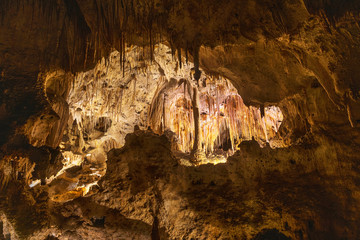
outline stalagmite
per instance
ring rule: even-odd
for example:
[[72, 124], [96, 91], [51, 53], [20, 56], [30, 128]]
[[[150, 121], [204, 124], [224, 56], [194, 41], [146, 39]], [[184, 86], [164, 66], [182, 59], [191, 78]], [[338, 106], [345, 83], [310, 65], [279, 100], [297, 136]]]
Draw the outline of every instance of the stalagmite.
[[192, 151], [193, 154], [197, 153], [197, 151], [201, 150], [201, 131], [200, 120], [199, 101], [199, 92], [197, 87], [194, 87], [193, 90], [193, 99], [192, 103], [193, 107], [194, 123], [194, 127], [195, 133], [194, 143]]
[[200, 120], [199, 99], [199, 92], [198, 88], [200, 87], [199, 80], [201, 75], [201, 71], [199, 69], [199, 46], [196, 46], [194, 52], [194, 76], [193, 76], [196, 81], [196, 84], [194, 88], [193, 86], [193, 97], [192, 102], [193, 106], [194, 124], [194, 131], [195, 129], [194, 135], [195, 135], [194, 139], [194, 143], [192, 151], [192, 154], [195, 156], [200, 150], [201, 152], [201, 133]]

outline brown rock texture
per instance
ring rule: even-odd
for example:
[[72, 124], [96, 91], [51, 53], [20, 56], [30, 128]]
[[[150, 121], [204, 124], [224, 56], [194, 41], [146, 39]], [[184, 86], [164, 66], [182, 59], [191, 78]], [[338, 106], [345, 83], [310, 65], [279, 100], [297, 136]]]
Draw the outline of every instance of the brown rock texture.
[[[360, 2], [355, 0], [130, 0], [0, 0], [0, 239], [133, 239], [294, 239], [299, 240], [360, 239], [359, 191], [360, 109]], [[254, 137], [256, 141], [236, 142], [236, 151], [225, 163], [196, 165], [184, 162], [171, 130], [169, 122], [180, 118], [162, 106], [159, 99], [171, 99], [176, 92], [161, 92], [160, 86], [189, 81], [211, 96], [211, 89], [200, 79], [208, 76], [225, 79], [234, 86], [242, 100], [228, 101], [225, 110], [230, 113], [241, 102], [241, 114], [231, 116], [238, 120], [247, 113], [259, 120], [241, 120], [244, 126], [257, 124], [273, 105], [281, 111], [283, 121], [255, 127], [255, 131], [242, 141]], [[184, 146], [190, 151], [197, 131]], [[214, 140], [201, 132], [210, 146]], [[193, 131], [191, 124], [187, 124], [187, 134]], [[200, 110], [198, 116], [205, 118], [206, 112]], [[147, 115], [154, 108], [154, 119]], [[239, 135], [250, 132], [243, 127]], [[212, 148], [203, 146], [198, 141], [198, 148]], [[165, 46], [163, 52], [159, 51], [159, 45]], [[200, 106], [207, 101], [200, 98]], [[228, 136], [222, 129], [219, 133]]]
[[352, 150], [360, 147], [353, 144], [346, 147], [341, 143], [319, 134], [316, 139], [308, 140], [307, 145], [295, 146], [280, 149], [262, 148], [254, 141], [244, 142], [240, 145], [241, 150], [228, 159], [227, 163], [215, 165], [208, 164], [197, 167], [181, 166], [171, 154], [170, 144], [164, 136], [157, 136], [152, 133], [139, 131], [126, 137], [126, 144], [123, 148], [110, 151], [108, 158], [108, 171], [99, 183], [102, 190], [91, 198], [101, 205], [118, 210], [128, 218], [135, 219], [151, 224], [155, 215], [159, 220], [159, 227], [165, 228], [171, 239], [251, 239], [264, 228], [277, 229], [292, 239], [357, 239], [360, 234], [355, 226], [359, 225], [357, 186], [352, 183], [358, 179], [358, 168], [354, 162], [360, 159]]

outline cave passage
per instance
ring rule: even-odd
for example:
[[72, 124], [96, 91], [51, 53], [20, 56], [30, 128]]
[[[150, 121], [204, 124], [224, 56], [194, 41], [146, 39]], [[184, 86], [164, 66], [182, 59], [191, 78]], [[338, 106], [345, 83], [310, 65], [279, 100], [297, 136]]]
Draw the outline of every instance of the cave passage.
[[262, 115], [260, 108], [252, 106], [246, 106], [230, 81], [224, 78], [203, 74], [199, 85], [195, 84], [192, 74], [193, 70], [193, 64], [184, 60], [181, 68], [178, 60], [174, 60], [169, 48], [163, 43], [155, 46], [154, 59], [153, 63], [147, 60], [139, 47], [128, 47], [126, 51], [127, 60], [123, 69], [119, 69], [121, 53], [114, 51], [107, 60], [103, 59], [94, 69], [77, 75], [70, 91], [68, 99], [70, 112], [69, 128], [66, 130], [64, 140], [61, 144], [63, 154], [67, 156], [67, 165], [75, 161], [79, 166], [79, 160], [68, 161], [83, 156], [92, 156], [106, 158], [106, 154], [110, 149], [123, 147], [126, 134], [133, 132], [136, 125], [143, 130], [149, 129], [158, 134], [165, 134], [170, 137], [175, 146], [173, 150], [188, 154], [193, 150], [195, 135], [194, 116], [192, 102], [194, 97], [193, 89], [198, 88], [199, 93], [201, 149], [205, 156], [199, 164], [211, 162], [215, 163], [226, 161], [226, 157], [233, 154], [237, 149], [241, 141], [255, 139], [262, 147], [269, 143], [276, 134], [281, 124], [283, 118], [280, 108], [273, 106], [266, 106]]
[[[106, 172], [106, 163], [108, 151], [114, 148], [121, 148], [125, 142], [125, 136], [137, 129], [150, 131], [160, 135], [164, 134], [171, 142], [173, 153], [180, 158], [181, 163], [187, 165], [216, 164], [226, 162], [227, 157], [239, 149], [238, 145], [243, 141], [255, 139], [261, 147], [269, 143], [272, 147], [272, 140], [276, 135], [283, 119], [280, 108], [273, 106], [266, 106], [262, 115], [259, 107], [246, 106], [238, 93], [229, 80], [219, 76], [215, 77], [205, 74], [199, 79], [199, 84], [195, 84], [192, 74], [193, 70], [193, 64], [183, 59], [182, 68], [179, 67], [179, 61], [174, 60], [168, 47], [162, 43], [155, 46], [154, 61], [149, 61], [139, 47], [127, 47], [126, 52], [127, 60], [122, 68], [120, 68], [120, 52], [113, 51], [107, 59], [103, 59], [90, 71], [79, 73], [73, 78], [67, 99], [67, 105], [69, 109], [69, 118], [60, 145], [64, 167], [54, 176], [46, 181], [52, 186], [50, 193], [52, 200], [61, 202], [92, 193], [91, 189], [96, 189], [97, 183]], [[200, 154], [194, 159], [191, 155], [194, 145], [195, 133], [193, 103], [195, 87], [199, 94], [199, 104], [201, 145]], [[33, 188], [39, 180], [35, 180], [29, 185]], [[66, 185], [66, 191], [58, 185]], [[51, 86], [51, 77], [46, 84]]]

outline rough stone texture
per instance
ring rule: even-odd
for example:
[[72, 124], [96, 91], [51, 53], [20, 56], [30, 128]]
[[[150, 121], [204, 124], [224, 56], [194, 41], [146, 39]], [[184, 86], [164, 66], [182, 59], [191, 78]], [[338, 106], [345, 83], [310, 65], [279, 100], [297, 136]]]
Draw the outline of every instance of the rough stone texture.
[[69, 106], [67, 100], [69, 94], [71, 83], [74, 77], [72, 74], [61, 71], [53, 71], [55, 72], [48, 73], [45, 77], [45, 93], [48, 100], [50, 104], [52, 109], [55, 111], [59, 118], [55, 123], [52, 128], [46, 140], [46, 145], [50, 147], [54, 148], [58, 147], [62, 139], [64, 131], [67, 126], [69, 115]]
[[47, 236], [53, 236], [60, 240], [73, 239], [137, 239], [150, 239], [151, 231], [151, 225], [135, 220], [127, 219], [116, 210], [107, 208], [90, 201], [86, 199], [78, 199], [69, 204], [57, 205], [53, 206], [52, 211], [52, 224], [57, 227], [48, 228], [44, 228], [34, 233], [29, 239], [35, 240], [40, 239], [46, 239]]
[[28, 120], [24, 130], [24, 134], [28, 137], [29, 141], [29, 143], [35, 147], [39, 147], [44, 146], [49, 135], [53, 128], [55, 123], [61, 119], [56, 115], [55, 111], [50, 110], [45, 112], [39, 116], [33, 117]]
[[[26, 0], [1, 0], [0, 5], [0, 179], [0, 207], [19, 238], [45, 239], [52, 234], [64, 239], [121, 238], [155, 238], [160, 231], [162, 238], [209, 239], [214, 238], [261, 239], [267, 236], [297, 239], [359, 239], [359, 155], [360, 138], [359, 69], [360, 53], [359, 1], [323, 0], [253, 0], [231, 1], [205, 0], [152, 1], [142, 0], [133, 1], [51, 0], [46, 1]], [[47, 95], [46, 75], [57, 72], [54, 83], [61, 82], [64, 76], [93, 68], [96, 62], [115, 48], [123, 55], [127, 45], [149, 46], [146, 55], [151, 58], [153, 46], [163, 40], [177, 52], [188, 53], [189, 61], [196, 62], [198, 48], [200, 65], [207, 73], [224, 76], [231, 81], [246, 103], [260, 106], [279, 105], [285, 118], [276, 137], [278, 146], [288, 147], [280, 149], [260, 148], [254, 143], [245, 143], [240, 146], [240, 151], [224, 164], [195, 167], [181, 166], [171, 154], [170, 145], [165, 138], [141, 132], [130, 135], [124, 148], [109, 152], [109, 168], [97, 192], [93, 196], [58, 205], [48, 199], [49, 186], [27, 187], [33, 176], [44, 178], [55, 172], [51, 149], [57, 147], [67, 116], [65, 92], [55, 90], [56, 96]], [[102, 214], [82, 214], [87, 209], [103, 209]], [[103, 215], [111, 217], [105, 219], [105, 228], [95, 227], [90, 218], [99, 226]], [[119, 228], [113, 225], [119, 218], [124, 225]], [[63, 210], [60, 221], [55, 220], [59, 210]]]
[[138, 131], [126, 137], [126, 144], [123, 148], [110, 151], [108, 158], [108, 171], [99, 183], [101, 188], [100, 192], [92, 197], [99, 204], [120, 211], [124, 216], [151, 224], [155, 215], [159, 220], [159, 226], [165, 228], [171, 239], [229, 239], [250, 239], [264, 228], [277, 229], [292, 239], [358, 239], [360, 233], [357, 227], [359, 223], [359, 200], [357, 193], [360, 189], [354, 182], [359, 180], [357, 163], [360, 159], [354, 150], [359, 151], [359, 145], [353, 144], [346, 146], [324, 135], [319, 135], [305, 144], [282, 149], [260, 148], [256, 142], [244, 142], [240, 145], [241, 149], [224, 164], [213, 165], [209, 164], [196, 167], [188, 167], [180, 165], [170, 152], [170, 144], [164, 136], [157, 136], [149, 132]]

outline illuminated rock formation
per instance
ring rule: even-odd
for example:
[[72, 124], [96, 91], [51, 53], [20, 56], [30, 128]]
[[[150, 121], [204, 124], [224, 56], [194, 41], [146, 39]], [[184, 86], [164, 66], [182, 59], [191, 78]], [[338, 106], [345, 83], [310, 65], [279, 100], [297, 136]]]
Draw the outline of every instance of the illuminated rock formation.
[[[69, 93], [66, 98], [70, 109], [70, 118], [65, 136], [68, 140], [61, 143], [64, 152], [69, 159], [66, 168], [70, 165], [79, 165], [83, 162], [77, 158], [91, 157], [93, 151], [103, 155], [101, 159], [106, 159], [106, 154], [110, 149], [123, 146], [125, 135], [134, 131], [135, 125], [144, 130], [149, 127], [158, 134], [163, 134], [167, 129], [175, 133], [177, 149], [185, 153], [190, 153], [193, 147], [195, 132], [192, 103], [193, 93], [192, 89], [196, 87], [191, 78], [191, 70], [194, 64], [188, 63], [183, 59], [182, 68], [179, 67], [180, 61], [173, 61], [168, 47], [161, 44], [154, 47], [154, 61], [144, 60], [141, 49], [137, 47], [130, 47], [125, 51], [127, 62], [121, 66], [119, 52], [113, 52], [108, 59], [104, 59], [91, 70], [87, 72], [78, 74], [69, 88]], [[241, 98], [228, 80], [222, 78], [216, 79], [203, 73], [199, 87], [201, 116], [200, 124], [202, 139], [201, 143], [203, 151], [209, 156], [214, 155], [215, 150], [225, 149], [217, 156], [227, 157], [228, 150], [232, 153], [238, 149], [237, 145], [243, 140], [251, 140], [253, 136], [262, 146], [274, 136], [280, 126], [282, 119], [281, 111], [275, 107], [266, 108], [265, 116], [261, 118], [259, 109], [245, 106]]]
[[360, 2], [335, 0], [118, 0], [0, 0], [0, 239], [220, 239], [270, 239], [317, 240], [360, 239], [360, 167], [360, 83]]
[[[222, 78], [216, 79], [206, 76], [201, 79], [201, 86], [199, 87], [200, 101], [200, 109], [201, 115], [200, 124], [202, 139], [202, 150], [209, 154], [213, 154], [215, 150], [223, 149], [224, 153], [228, 151], [233, 152], [238, 149], [238, 144], [244, 140], [250, 140], [254, 137], [262, 147], [274, 137], [281, 124], [283, 117], [280, 109], [274, 106], [270, 106], [265, 108], [264, 116], [261, 116], [260, 109], [252, 106], [248, 107], [244, 104], [241, 96], [237, 94], [236, 90], [228, 80]], [[151, 108], [157, 108], [157, 113], [152, 113], [151, 126], [156, 132], [161, 133], [168, 129], [174, 132], [178, 138], [178, 150], [185, 152], [191, 152], [194, 140], [194, 126], [192, 100], [193, 96], [188, 88], [193, 88], [188, 81], [179, 80], [178, 83], [170, 87], [171, 83], [165, 83], [161, 90], [156, 95], [157, 100], [153, 101], [154, 106]], [[165, 116], [160, 112], [166, 112]]]

